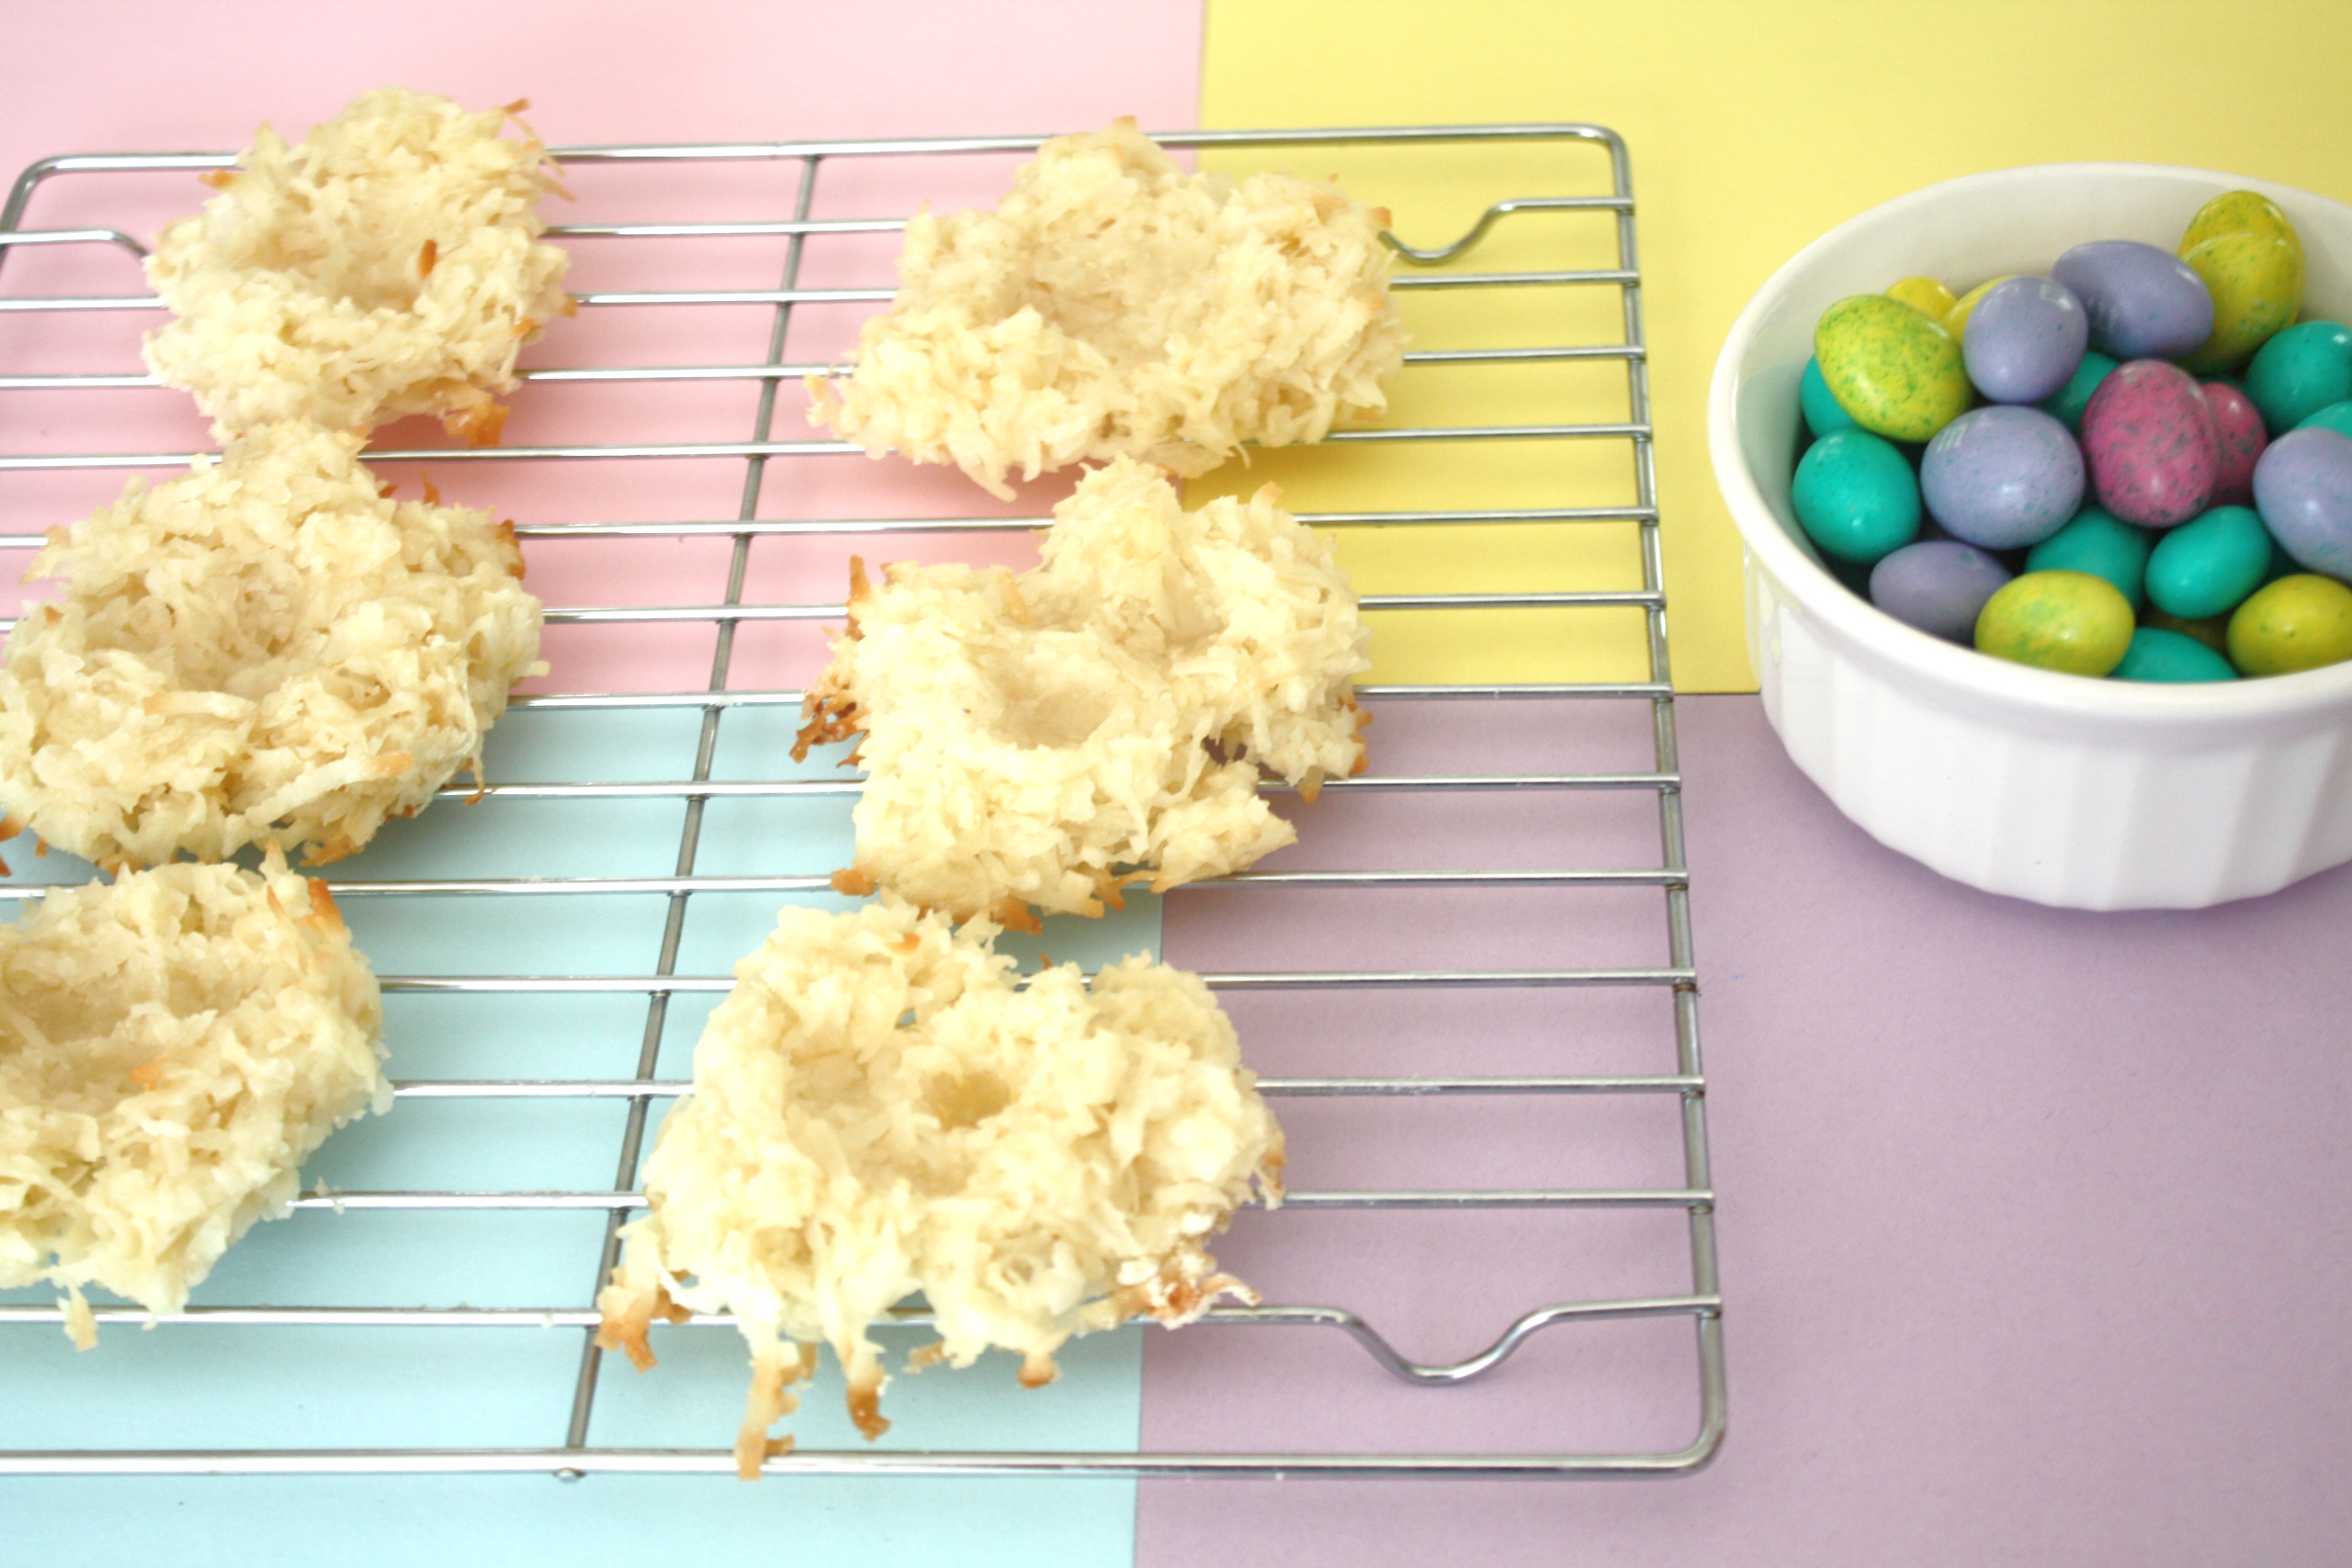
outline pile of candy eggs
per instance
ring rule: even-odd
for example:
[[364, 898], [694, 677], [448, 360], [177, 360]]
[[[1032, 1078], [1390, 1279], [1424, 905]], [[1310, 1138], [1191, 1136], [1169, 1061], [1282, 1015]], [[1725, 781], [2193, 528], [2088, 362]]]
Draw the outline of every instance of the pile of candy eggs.
[[1992, 278], [1957, 299], [1939, 280], [1917, 277], [1833, 304], [1820, 319], [1800, 392], [1805, 437], [1790, 497], [1802, 530], [1842, 579], [1898, 620], [1996, 657], [2063, 672], [2148, 681], [2196, 681], [2283, 674], [2352, 658], [2352, 328], [2322, 320], [2295, 323], [2305, 284], [2302, 244], [2283, 212], [2257, 192], [2217, 196], [2194, 215], [2174, 254], [2132, 240], [2095, 239], [2059, 256], [2048, 275]]

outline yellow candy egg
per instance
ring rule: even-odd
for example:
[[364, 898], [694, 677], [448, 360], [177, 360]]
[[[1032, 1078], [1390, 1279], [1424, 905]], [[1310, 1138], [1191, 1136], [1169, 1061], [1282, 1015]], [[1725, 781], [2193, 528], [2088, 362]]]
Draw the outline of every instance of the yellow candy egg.
[[1962, 340], [1966, 322], [1977, 305], [1992, 288], [2017, 275], [2002, 275], [1981, 283], [1958, 299], [1944, 317], [1944, 324], [1957, 342]]
[[2248, 676], [2281, 675], [2352, 659], [2352, 589], [2329, 577], [2300, 573], [2276, 580], [2255, 592], [2231, 616], [2227, 636], [2229, 657]]
[[1937, 279], [1922, 275], [1903, 279], [1884, 291], [1887, 296], [1911, 305], [1939, 322], [1945, 321], [1957, 302], [1956, 297], [1948, 288]]
[[2300, 258], [2301, 242], [2289, 219], [2276, 205], [2256, 192], [2241, 190], [2226, 193], [2209, 201], [2192, 218], [2177, 251], [2184, 259], [2190, 249], [2219, 234], [2241, 232], [2268, 233], [2283, 238], [2294, 245]]
[[1867, 431], [1896, 440], [1924, 443], [1969, 407], [1973, 392], [1961, 360], [1958, 343], [1944, 327], [1916, 308], [1882, 294], [1853, 296], [1833, 304], [1820, 319], [1815, 331], [1815, 353], [1822, 377], [1838, 404]]
[[2294, 321], [2301, 305], [2305, 274], [2304, 252], [2292, 225], [2276, 205], [2256, 193], [2240, 190], [2212, 199], [2193, 217], [2179, 250], [2181, 259], [2204, 280], [2216, 306], [2212, 337], [2180, 363], [2192, 373], [2204, 374], [2228, 369], [2246, 360], [2273, 334]]

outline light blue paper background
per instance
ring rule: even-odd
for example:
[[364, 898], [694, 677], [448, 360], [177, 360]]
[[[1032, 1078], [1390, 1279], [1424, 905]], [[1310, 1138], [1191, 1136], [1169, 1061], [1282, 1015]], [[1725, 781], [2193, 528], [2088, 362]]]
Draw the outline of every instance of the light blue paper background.
[[[580, 1564], [650, 1548], [766, 1563], [1130, 1564], [1135, 1492], [1130, 1481], [594, 1476], [569, 1484], [542, 1477], [0, 1479], [0, 1562], [97, 1562], [91, 1544], [177, 1564], [494, 1563]], [[93, 1352], [75, 1353], [55, 1325], [0, 1326], [0, 1447], [555, 1447], [562, 1441], [583, 1339], [578, 1329], [135, 1328], [110, 1324]], [[595, 1212], [303, 1212], [251, 1231], [194, 1294], [196, 1304], [392, 1304], [581, 1308], [590, 1303], [604, 1216]], [[617, 1100], [411, 1100], [339, 1132], [302, 1173], [335, 1190], [608, 1188], [626, 1107]], [[656, 966], [667, 904], [660, 895], [373, 896], [353, 891], [341, 907], [380, 974], [647, 974]], [[331, 870], [338, 881], [440, 877], [668, 876], [675, 867], [683, 801], [442, 802]], [[1134, 1450], [1139, 1438], [1140, 1340], [1132, 1328], [1070, 1345], [1057, 1384], [1020, 1391], [1013, 1357], [892, 1381], [886, 1447]], [[643, 995], [405, 995], [385, 998], [394, 1078], [633, 1077], [646, 1021]], [[731, 1442], [747, 1384], [745, 1349], [733, 1330], [689, 1325], [656, 1331], [661, 1366], [643, 1376], [608, 1357], [590, 1438], [597, 1446], [723, 1448]], [[516, 710], [491, 737], [489, 771], [499, 781], [677, 780], [690, 775], [700, 710]], [[823, 873], [849, 860], [849, 796], [711, 802], [697, 869], [719, 874]], [[689, 904], [677, 973], [722, 975], [773, 926], [775, 894], [698, 894]], [[727, 714], [713, 773], [720, 780], [836, 775], [835, 754], [792, 764], [793, 711], [752, 707]], [[1008, 945], [1089, 964], [1159, 947], [1158, 901], [1139, 896], [1123, 916], [1050, 924], [1044, 938]], [[830, 1360], [789, 1429], [804, 1448], [858, 1447]], [[692, 1044], [716, 996], [680, 995], [668, 1009], [658, 1076], [688, 1077]], [[11, 881], [75, 882], [89, 868], [10, 844]], [[0, 1300], [47, 1302], [37, 1291], [0, 1292]]]

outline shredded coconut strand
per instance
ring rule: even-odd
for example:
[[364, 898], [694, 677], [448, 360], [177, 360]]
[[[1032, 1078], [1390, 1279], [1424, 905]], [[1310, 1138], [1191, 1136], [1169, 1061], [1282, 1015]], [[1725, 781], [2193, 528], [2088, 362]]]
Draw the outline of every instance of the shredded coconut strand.
[[1125, 119], [1106, 131], [1048, 141], [997, 209], [909, 221], [892, 307], [863, 328], [854, 374], [838, 395], [812, 377], [814, 416], [878, 458], [892, 447], [915, 462], [952, 463], [993, 494], [1009, 498], [1008, 470], [1028, 478], [1076, 462], [1134, 455], [1191, 477], [1217, 466], [1250, 439], [1266, 447], [1320, 440], [1337, 422], [1377, 417], [1387, 408], [1382, 383], [1400, 368], [1404, 337], [1388, 293], [1387, 214], [1356, 205], [1334, 187], [1265, 173], [1236, 183], [1218, 174], [1188, 174]]
[[501, 136], [509, 110], [471, 113], [440, 97], [388, 88], [366, 93], [291, 148], [265, 124], [201, 215], [173, 222], [160, 235], [146, 270], [163, 304], [179, 318], [147, 338], [147, 363], [163, 381], [194, 394], [222, 440], [271, 421], [293, 418], [356, 432], [412, 414], [432, 415], [469, 441], [495, 441], [506, 413], [491, 395], [513, 390], [517, 351], [571, 305], [562, 289], [565, 253], [541, 242], [536, 203], [558, 184], [539, 141]]
[[791, 1385], [813, 1375], [816, 1343], [830, 1343], [846, 1371], [850, 1413], [869, 1438], [881, 1434], [882, 1352], [868, 1331], [896, 1302], [919, 1289], [929, 1300], [940, 1339], [909, 1363], [967, 1366], [991, 1346], [1021, 1353], [1024, 1386], [1052, 1381], [1054, 1353], [1067, 1339], [1143, 1315], [1171, 1325], [1192, 1321], [1221, 1294], [1255, 1300], [1239, 1282], [1219, 1273], [1204, 1245], [1256, 1185], [1269, 1205], [1278, 1202], [1282, 1137], [1240, 1058], [1232, 1027], [1200, 979], [1135, 956], [1086, 982], [1075, 964], [1048, 969], [1018, 989], [984, 920], [961, 928], [888, 900], [841, 915], [787, 908], [765, 946], [736, 966], [737, 985], [711, 1016], [695, 1053], [694, 1091], [667, 1117], [645, 1172], [649, 1213], [625, 1228], [624, 1258], [600, 1298], [600, 1343], [650, 1367], [649, 1325], [694, 1311], [735, 1313], [752, 1351], [753, 1381], [736, 1454], [747, 1479], [790, 1439], [770, 1442], [769, 1424], [796, 1405]]
[[224, 1250], [257, 1220], [283, 1215], [298, 1193], [296, 1169], [334, 1127], [391, 1101], [380, 1067], [378, 985], [320, 885], [290, 873], [273, 852], [259, 874], [224, 865], [174, 865], [91, 886], [51, 889], [33, 912], [0, 929], [0, 1289], [49, 1282], [65, 1291], [68, 1333], [86, 1349], [96, 1333], [81, 1289], [94, 1283], [157, 1312], [177, 1311]]
[[1365, 756], [1350, 681], [1367, 664], [1357, 602], [1322, 538], [1275, 506], [1271, 485], [1246, 502], [1225, 497], [1189, 514], [1164, 477], [1124, 458], [1085, 479], [1044, 536], [1042, 568], [1021, 576], [960, 566], [887, 566], [881, 587], [853, 595], [849, 631], [806, 700], [803, 746], [865, 731], [857, 752], [869, 774], [855, 815], [858, 851], [850, 877], [961, 917], [990, 911], [1018, 924], [1008, 900], [1057, 912], [1100, 915], [1124, 880], [1149, 879], [1155, 891], [1240, 868], [1296, 837], [1257, 792], [1261, 768], [1311, 794], [1323, 779], [1360, 772]]
[[354, 455], [360, 439], [293, 424], [259, 429], [181, 478], [150, 489], [134, 479], [117, 503], [52, 536], [27, 575], [65, 579], [62, 598], [29, 607], [10, 634], [0, 678], [0, 799], [50, 843], [102, 864], [157, 864], [182, 851], [210, 860], [268, 838], [318, 847], [314, 863], [353, 852], [393, 814], [415, 812], [462, 766], [479, 773], [483, 733], [504, 710], [509, 686], [536, 668], [541, 605], [520, 584], [521, 559], [510, 529], [478, 510], [386, 500]]

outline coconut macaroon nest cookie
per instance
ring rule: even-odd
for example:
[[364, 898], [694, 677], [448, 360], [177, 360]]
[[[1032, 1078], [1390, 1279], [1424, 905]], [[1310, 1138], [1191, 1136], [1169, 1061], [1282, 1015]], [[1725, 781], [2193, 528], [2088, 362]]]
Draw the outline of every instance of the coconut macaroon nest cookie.
[[150, 488], [134, 479], [115, 504], [51, 536], [29, 575], [64, 578], [62, 598], [29, 605], [9, 636], [0, 676], [0, 803], [49, 843], [106, 866], [163, 863], [181, 852], [213, 860], [263, 840], [313, 847], [315, 864], [353, 852], [392, 815], [416, 811], [463, 766], [480, 775], [480, 745], [515, 681], [536, 668], [541, 606], [520, 584], [522, 563], [510, 527], [477, 510], [389, 500], [354, 455], [361, 437], [279, 424], [241, 438], [182, 478]]
[[788, 908], [764, 946], [736, 966], [737, 985], [712, 1015], [695, 1052], [693, 1093], [668, 1114], [645, 1171], [648, 1214], [625, 1228], [624, 1258], [597, 1302], [604, 1321], [597, 1342], [650, 1367], [646, 1333], [655, 1318], [731, 1310], [752, 1350], [753, 1383], [735, 1455], [747, 1479], [791, 1440], [768, 1440], [769, 1425], [797, 1405], [789, 1386], [814, 1373], [816, 1344], [830, 1343], [845, 1369], [850, 1413], [867, 1437], [880, 1436], [884, 1369], [868, 1328], [907, 1295], [924, 1292], [939, 1338], [909, 1363], [967, 1366], [991, 1346], [1019, 1352], [1024, 1386], [1053, 1380], [1055, 1351], [1071, 1337], [1144, 1316], [1172, 1325], [1193, 1320], [1220, 1294], [1255, 1298], [1220, 1273], [1204, 1245], [1256, 1187], [1269, 1205], [1278, 1201], [1282, 1136], [1240, 1060], [1234, 1031], [1200, 979], [1135, 956], [1086, 982], [1075, 964], [1047, 969], [1020, 989], [985, 921], [961, 928], [888, 900], [840, 915]]
[[1126, 119], [1104, 132], [1053, 139], [1018, 173], [1014, 191], [994, 210], [909, 220], [893, 305], [864, 327], [853, 374], [837, 395], [812, 378], [814, 416], [876, 457], [891, 448], [917, 462], [953, 464], [1000, 498], [1013, 495], [1004, 479], [1131, 454], [1190, 477], [1214, 468], [1249, 440], [1270, 446], [1320, 440], [1335, 424], [1384, 413], [1383, 382], [1400, 368], [1404, 337], [1388, 292], [1387, 214], [1355, 204], [1334, 187], [1265, 173], [1236, 182], [1217, 174], [1188, 174]]
[[501, 135], [515, 109], [470, 113], [443, 97], [388, 88], [360, 95], [341, 115], [290, 148], [265, 124], [232, 171], [207, 177], [222, 194], [162, 232], [145, 269], [163, 305], [178, 318], [146, 340], [147, 363], [164, 383], [193, 393], [223, 440], [272, 420], [300, 418], [334, 429], [362, 431], [414, 413], [438, 416], [452, 432], [478, 443], [495, 441], [506, 415], [493, 395], [514, 389], [516, 353], [571, 304], [561, 286], [567, 257], [541, 240], [537, 202], [560, 185], [537, 138]]
[[1174, 486], [1157, 471], [1123, 458], [1088, 476], [1055, 511], [1035, 572], [889, 565], [878, 589], [853, 581], [848, 631], [806, 698], [800, 749], [864, 731], [856, 754], [869, 773], [855, 813], [857, 858], [835, 885], [851, 893], [880, 886], [924, 906], [1034, 929], [1024, 908], [1099, 916], [1127, 881], [1148, 880], [1155, 891], [1238, 869], [1297, 837], [1258, 794], [1261, 769], [1312, 795], [1325, 779], [1360, 772], [1366, 759], [1351, 679], [1368, 666], [1357, 600], [1321, 537], [1275, 505], [1273, 486], [1184, 512]]
[[0, 927], [0, 1289], [49, 1283], [68, 1293], [68, 1332], [86, 1349], [95, 1331], [80, 1290], [94, 1283], [157, 1312], [176, 1311], [226, 1247], [257, 1220], [283, 1214], [296, 1194], [297, 1168], [335, 1126], [391, 1101], [380, 1068], [378, 984], [320, 884], [292, 874], [274, 853], [258, 874], [226, 865], [175, 865], [86, 887], [52, 889], [31, 914]]

